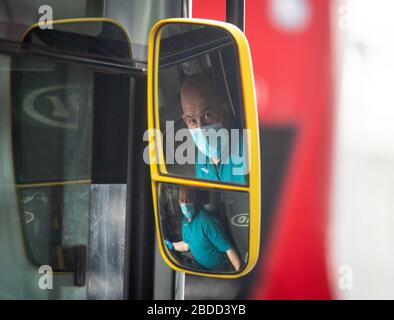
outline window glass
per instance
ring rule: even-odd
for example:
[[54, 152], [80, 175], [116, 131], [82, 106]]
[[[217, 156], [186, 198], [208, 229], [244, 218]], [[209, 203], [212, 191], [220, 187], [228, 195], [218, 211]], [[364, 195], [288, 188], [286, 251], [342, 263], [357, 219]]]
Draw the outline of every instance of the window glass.
[[112, 18], [120, 22], [129, 32], [131, 36], [133, 45], [133, 56], [136, 61], [145, 64], [147, 60], [148, 48], [148, 39], [149, 33], [153, 25], [159, 20], [168, 18], [183, 17], [185, 16], [184, 9], [186, 9], [186, 1], [180, 0], [146, 0], [142, 1], [138, 0], [106, 0], [105, 5], [105, 17]]

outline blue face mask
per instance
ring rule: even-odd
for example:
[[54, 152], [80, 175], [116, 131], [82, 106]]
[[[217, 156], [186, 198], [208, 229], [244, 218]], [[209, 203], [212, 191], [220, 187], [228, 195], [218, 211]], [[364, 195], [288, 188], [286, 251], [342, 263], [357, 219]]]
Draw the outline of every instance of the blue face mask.
[[[210, 134], [217, 132], [223, 128], [221, 122], [216, 123], [199, 128], [189, 129], [189, 131], [197, 148], [201, 152], [206, 156], [211, 159], [216, 159], [221, 160], [221, 150], [227, 147], [229, 143], [229, 139], [228, 135], [217, 135], [214, 134], [211, 139]], [[211, 141], [212, 139], [216, 140], [217, 141]], [[219, 138], [214, 139], [216, 136]]]
[[193, 204], [187, 203], [181, 203], [180, 205], [183, 215], [187, 218], [191, 220], [195, 212], [195, 208], [194, 208]]

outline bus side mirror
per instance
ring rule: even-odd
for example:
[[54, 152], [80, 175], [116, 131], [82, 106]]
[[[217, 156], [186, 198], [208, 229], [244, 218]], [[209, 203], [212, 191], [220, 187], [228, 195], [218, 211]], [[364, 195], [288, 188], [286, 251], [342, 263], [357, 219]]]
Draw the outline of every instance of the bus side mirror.
[[249, 272], [257, 262], [259, 252], [260, 232], [260, 150], [257, 111], [249, 47], [244, 34], [236, 27], [230, 24], [207, 20], [191, 19], [170, 19], [159, 21], [151, 30], [149, 42], [148, 83], [148, 150], [151, 173], [156, 226], [160, 250], [165, 261], [175, 270], [197, 275], [231, 278], [238, 278]]

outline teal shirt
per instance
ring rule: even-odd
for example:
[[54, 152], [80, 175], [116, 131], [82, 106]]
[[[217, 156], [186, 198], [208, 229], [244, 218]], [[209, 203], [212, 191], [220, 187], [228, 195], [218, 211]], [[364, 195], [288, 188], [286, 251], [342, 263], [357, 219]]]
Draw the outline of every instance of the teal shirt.
[[233, 168], [236, 166], [230, 162], [226, 164], [217, 163], [217, 165], [210, 163], [206, 162], [205, 164], [196, 163], [196, 178], [210, 180], [226, 182], [244, 184], [246, 184], [246, 179], [245, 175], [237, 175], [233, 174]]
[[190, 222], [184, 217], [182, 224], [182, 233], [183, 241], [189, 245], [189, 249], [192, 255], [199, 265], [209, 270], [218, 269], [225, 265], [228, 260], [226, 252], [231, 248], [230, 243], [226, 236], [222, 226], [220, 224], [215, 218], [211, 216], [204, 210], [200, 210], [193, 218]]
[[[246, 176], [245, 172], [246, 162], [246, 158], [247, 157], [243, 158], [243, 141], [240, 137], [240, 145], [241, 155], [236, 157], [234, 156], [235, 155], [228, 157], [227, 161], [220, 162], [216, 165], [212, 163], [212, 161], [208, 157], [204, 156], [197, 150], [195, 170], [196, 170], [195, 174], [197, 179], [202, 179], [218, 181], [234, 183], [242, 184], [246, 184]], [[204, 161], [200, 161], [201, 157]]]

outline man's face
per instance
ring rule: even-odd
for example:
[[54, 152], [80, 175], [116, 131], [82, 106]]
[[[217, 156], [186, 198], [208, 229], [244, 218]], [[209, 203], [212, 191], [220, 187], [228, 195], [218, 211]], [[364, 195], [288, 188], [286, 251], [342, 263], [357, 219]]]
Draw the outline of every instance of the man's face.
[[181, 101], [183, 113], [183, 118], [188, 128], [191, 129], [203, 127], [210, 124], [216, 123], [221, 121], [221, 108], [216, 98], [213, 93], [205, 94], [200, 90], [191, 88], [189, 88], [182, 92]]
[[179, 204], [185, 204], [183, 203], [193, 204], [194, 202], [193, 194], [189, 189], [181, 188], [178, 191], [178, 198]]

